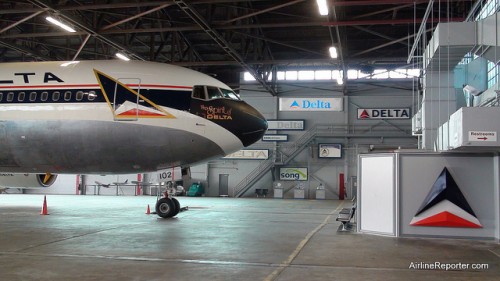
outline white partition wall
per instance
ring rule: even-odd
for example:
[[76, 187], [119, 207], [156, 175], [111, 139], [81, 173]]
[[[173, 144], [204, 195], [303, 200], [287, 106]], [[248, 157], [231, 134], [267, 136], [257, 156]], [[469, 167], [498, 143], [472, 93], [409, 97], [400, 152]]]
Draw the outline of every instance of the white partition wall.
[[396, 222], [397, 216], [395, 200], [396, 196], [396, 176], [395, 172], [396, 158], [394, 154], [380, 154], [375, 156], [369, 155], [361, 155], [359, 159], [358, 176], [359, 182], [358, 189], [358, 231], [392, 236], [396, 235]]
[[417, 152], [399, 152], [387, 154], [368, 154], [359, 156], [358, 217], [358, 232], [395, 236], [446, 237], [491, 239], [499, 239], [500, 227], [500, 157], [493, 154], [441, 153]]

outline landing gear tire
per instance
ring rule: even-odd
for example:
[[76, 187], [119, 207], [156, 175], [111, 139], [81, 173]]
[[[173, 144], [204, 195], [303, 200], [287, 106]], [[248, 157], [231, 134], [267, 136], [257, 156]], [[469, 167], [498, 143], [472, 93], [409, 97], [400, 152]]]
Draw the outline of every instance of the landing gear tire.
[[180, 211], [181, 209], [179, 201], [175, 198], [171, 198], [172, 202], [173, 202], [175, 207], [174, 212], [172, 216], [172, 217], [177, 215]]
[[[175, 201], [170, 198], [162, 198], [157, 201], [155, 208], [157, 215], [163, 218], [170, 218], [174, 216], [178, 213], [179, 208], [177, 208], [175, 203], [173, 202]], [[177, 203], [178, 205], [178, 201], [176, 199]]]

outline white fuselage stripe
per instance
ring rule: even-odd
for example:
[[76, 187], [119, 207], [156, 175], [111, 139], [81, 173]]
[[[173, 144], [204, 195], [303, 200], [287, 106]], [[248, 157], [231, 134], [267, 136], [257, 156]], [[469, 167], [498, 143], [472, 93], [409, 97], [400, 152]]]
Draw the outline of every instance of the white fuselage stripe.
[[222, 150], [228, 154], [234, 152], [242, 147], [241, 141], [233, 134], [224, 128], [210, 121], [198, 116], [193, 115], [188, 112], [166, 107], [161, 107], [176, 117], [174, 118], [139, 118], [135, 121], [115, 121], [112, 113], [107, 103], [103, 102], [94, 102], [92, 103], [56, 103], [2, 104], [0, 107], [0, 114], [5, 121], [34, 120], [86, 120], [112, 122], [132, 122], [135, 124], [181, 130], [190, 132], [209, 139], [220, 146]]

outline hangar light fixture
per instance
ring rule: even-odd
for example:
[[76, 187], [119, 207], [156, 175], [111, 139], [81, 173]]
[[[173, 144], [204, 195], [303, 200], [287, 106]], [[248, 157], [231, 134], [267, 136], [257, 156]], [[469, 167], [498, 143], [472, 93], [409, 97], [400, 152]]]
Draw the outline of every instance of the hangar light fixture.
[[73, 29], [73, 28], [68, 25], [61, 22], [60, 21], [49, 16], [47, 16], [46, 19], [48, 21], [55, 25], [56, 25], [65, 30], [73, 33], [77, 31]]
[[329, 48], [330, 57], [335, 59], [338, 58], [338, 55], [336, 47], [333, 46]]
[[65, 67], [75, 64], [77, 64], [81, 61], [67, 61], [69, 62], [65, 62], [60, 65], [61, 67]]
[[116, 57], [117, 57], [122, 60], [127, 61], [128, 61], [131, 59], [129, 58], [123, 54], [121, 53], [116, 53]]
[[320, 15], [325, 16], [323, 15], [328, 15], [329, 11], [327, 3], [327, 0], [316, 0], [319, 10]]

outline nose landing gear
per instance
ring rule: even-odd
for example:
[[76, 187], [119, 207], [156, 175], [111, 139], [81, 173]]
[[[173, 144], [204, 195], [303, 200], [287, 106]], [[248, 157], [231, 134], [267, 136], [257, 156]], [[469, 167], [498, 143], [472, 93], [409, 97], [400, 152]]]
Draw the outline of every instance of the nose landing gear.
[[163, 197], [157, 201], [155, 209], [158, 216], [162, 217], [163, 218], [170, 218], [175, 216], [179, 213], [181, 208], [178, 200], [172, 197]]
[[[176, 188], [175, 190], [173, 182], [168, 182], [165, 192], [162, 193], [163, 197], [158, 199], [156, 204], [155, 209], [157, 215], [163, 218], [170, 218], [175, 216], [181, 211], [187, 210], [187, 207], [181, 208], [178, 200], [172, 197], [176, 192]], [[160, 195], [158, 193], [158, 198]]]

